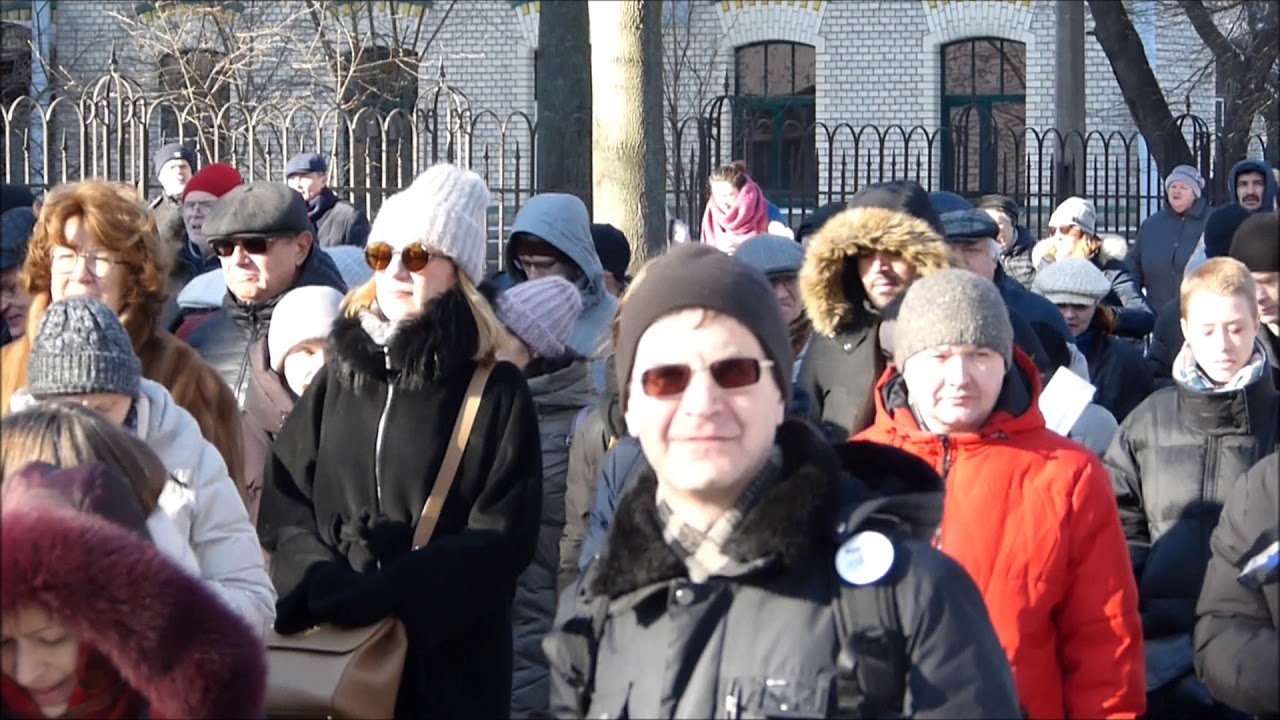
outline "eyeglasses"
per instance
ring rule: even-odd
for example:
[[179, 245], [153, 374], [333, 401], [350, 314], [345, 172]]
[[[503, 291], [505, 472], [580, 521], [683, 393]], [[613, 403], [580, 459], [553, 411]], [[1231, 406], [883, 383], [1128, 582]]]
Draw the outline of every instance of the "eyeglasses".
[[517, 268], [527, 274], [534, 273], [541, 275], [545, 275], [549, 273], [556, 267], [561, 264], [561, 260], [558, 258], [542, 256], [517, 256], [514, 263]]
[[1065, 225], [1061, 226], [1049, 226], [1047, 229], [1050, 237], [1060, 234], [1065, 236], [1078, 237], [1081, 233], [1080, 229], [1074, 225]]
[[101, 278], [107, 275], [114, 264], [121, 263], [106, 253], [93, 252], [83, 253], [72, 250], [64, 250], [51, 254], [51, 272], [58, 275], [71, 275], [82, 259], [87, 271], [96, 278]]
[[210, 247], [218, 257], [230, 257], [234, 252], [236, 246], [241, 246], [246, 254], [255, 255], [265, 255], [274, 241], [281, 239], [277, 237], [273, 238], [258, 237], [254, 238], [227, 238], [210, 241]]
[[644, 371], [640, 376], [642, 391], [650, 397], [660, 397], [678, 395], [686, 390], [695, 372], [708, 370], [716, 384], [723, 389], [730, 390], [743, 388], [756, 384], [760, 380], [762, 368], [773, 366], [774, 362], [752, 358], [729, 358], [714, 362], [704, 367], [695, 368], [687, 364], [674, 364], [657, 366]]
[[[416, 272], [424, 269], [435, 255], [420, 243], [411, 243], [400, 251], [399, 256], [404, 267], [410, 272]], [[383, 242], [375, 242], [367, 246], [365, 250], [365, 259], [370, 268], [377, 272], [383, 271], [388, 267], [396, 253], [390, 244]]]
[[198, 210], [207, 213], [212, 208], [216, 201], [187, 201], [183, 203], [183, 208], [190, 211]]

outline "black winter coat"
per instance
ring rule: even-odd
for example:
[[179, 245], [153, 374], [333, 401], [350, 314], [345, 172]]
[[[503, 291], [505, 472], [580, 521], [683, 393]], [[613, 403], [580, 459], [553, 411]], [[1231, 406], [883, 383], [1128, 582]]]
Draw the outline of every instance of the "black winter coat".
[[[1019, 709], [1012, 676], [978, 590], [963, 569], [928, 544], [941, 516], [941, 481], [931, 468], [901, 452], [869, 442], [842, 445], [839, 457], [806, 422], [791, 420], [781, 426], [777, 441], [784, 461], [780, 480], [760, 497], [722, 548], [742, 569], [703, 583], [690, 582], [684, 563], [664, 542], [655, 502], [657, 480], [643, 470], [620, 503], [605, 549], [583, 579], [583, 599], [604, 594], [610, 599], [591, 684], [595, 690], [585, 717], [739, 717], [729, 705], [736, 702], [742, 717], [829, 717], [834, 709], [834, 678], [839, 647], [831, 603], [839, 589], [832, 565], [842, 537], [874, 524], [873, 515], [900, 528], [893, 564], [885, 582], [893, 582], [911, 667], [903, 709], [912, 717], [1018, 717]], [[557, 717], [581, 717], [573, 684], [583, 680], [568, 661], [575, 634], [590, 633], [576, 587], [563, 595], [557, 630], [546, 644], [552, 668], [552, 712]], [[858, 480], [844, 474], [840, 465], [865, 473]]]
[[1277, 447], [1278, 393], [1266, 375], [1244, 389], [1214, 394], [1199, 392], [1180, 384], [1154, 392], [1125, 419], [1104, 459], [1110, 473], [1136, 576], [1145, 638], [1152, 639], [1191, 633], [1195, 623], [1195, 607], [1210, 556], [1209, 540], [1224, 502], [1242, 473]]
[[[1117, 340], [1109, 335], [1092, 338], [1086, 353], [1090, 381], [1097, 390], [1093, 402], [1111, 412], [1118, 423], [1124, 421], [1128, 414], [1154, 391], [1154, 382], [1142, 354], [1131, 343]], [[1082, 352], [1087, 349], [1081, 345]]]
[[[267, 335], [274, 308], [285, 293], [264, 302], [249, 304], [240, 302], [228, 291], [224, 296], [222, 307], [192, 332], [187, 341], [209, 365], [215, 369], [235, 394], [241, 407], [245, 407], [249, 376], [249, 350], [253, 343]], [[291, 289], [314, 285], [326, 285], [345, 293], [347, 289], [335, 263], [328, 254], [313, 246]]]
[[311, 206], [309, 216], [315, 229], [316, 243], [321, 247], [331, 247], [346, 245], [362, 247], [366, 245], [371, 226], [364, 214], [348, 201], [337, 197], [333, 190], [326, 187]]
[[1198, 618], [1195, 630], [1195, 661], [1198, 675], [1216, 699], [1236, 710], [1263, 717], [1280, 717], [1280, 580], [1274, 577], [1257, 587], [1248, 587], [1237, 579], [1244, 566], [1274, 543], [1280, 530], [1280, 454], [1272, 453], [1254, 466], [1238, 482], [1225, 503], [1220, 521], [1211, 538], [1211, 555], [1197, 609]]
[[477, 330], [467, 302], [456, 289], [432, 301], [424, 315], [399, 329], [384, 352], [352, 317], [339, 320], [331, 333], [331, 358], [300, 399], [276, 439], [268, 461], [258, 528], [263, 547], [273, 554], [271, 573], [279, 598], [276, 627], [282, 633], [298, 632], [322, 621], [358, 628], [394, 614], [407, 625], [409, 649], [397, 702], [397, 718], [505, 717], [509, 712], [512, 664], [510, 607], [516, 581], [532, 557], [540, 520], [541, 470], [537, 415], [522, 373], [510, 363], [497, 363], [488, 381], [470, 438], [432, 539], [425, 547], [411, 551], [412, 533], [433, 484], [476, 363]]

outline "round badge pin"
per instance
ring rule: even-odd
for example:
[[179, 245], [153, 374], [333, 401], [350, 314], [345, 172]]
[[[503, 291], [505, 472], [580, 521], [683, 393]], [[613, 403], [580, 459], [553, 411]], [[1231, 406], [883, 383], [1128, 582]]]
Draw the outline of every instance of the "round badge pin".
[[835, 558], [836, 569], [841, 578], [853, 585], [867, 585], [880, 579], [888, 573], [894, 561], [894, 549], [891, 541], [883, 534], [872, 531], [864, 531], [853, 536], [840, 547]]

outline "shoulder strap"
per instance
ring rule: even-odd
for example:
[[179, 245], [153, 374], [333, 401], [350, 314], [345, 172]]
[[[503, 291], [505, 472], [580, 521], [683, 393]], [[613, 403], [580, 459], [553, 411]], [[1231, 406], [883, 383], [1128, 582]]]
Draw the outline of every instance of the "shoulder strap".
[[462, 406], [457, 416], [448, 447], [431, 491], [424, 505], [422, 513], [414, 533], [412, 548], [416, 550], [425, 545], [430, 540], [440, 516], [443, 505], [455, 478], [475, 420], [487, 380], [493, 368], [493, 363], [483, 363], [478, 365], [467, 389]]
[[850, 585], [837, 576], [839, 595], [834, 599], [836, 624], [840, 642], [840, 652], [837, 662], [837, 690], [838, 716], [877, 718], [901, 716], [908, 669], [905, 643], [892, 580], [861, 586]]

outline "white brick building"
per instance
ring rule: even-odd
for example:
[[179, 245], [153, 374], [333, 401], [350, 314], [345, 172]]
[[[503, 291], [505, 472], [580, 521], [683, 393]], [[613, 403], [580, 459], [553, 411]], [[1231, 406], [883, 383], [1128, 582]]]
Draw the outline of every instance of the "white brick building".
[[[697, 183], [697, 170], [686, 167], [696, 148], [696, 118], [710, 118], [721, 138], [715, 163], [743, 156], [778, 204], [799, 207], [889, 176], [918, 178], [929, 187], [967, 193], [1003, 191], [1025, 195], [1029, 205], [1044, 204], [1053, 142], [1037, 148], [1033, 134], [1054, 125], [1054, 2], [1039, 0], [666, 0], [664, 11], [669, 114], [688, 120], [678, 144], [667, 127], [670, 167], [678, 150], [688, 178]], [[470, 110], [470, 130], [454, 149], [487, 172], [492, 185], [505, 189], [506, 205], [517, 204], [531, 183], [528, 119], [535, 119], [534, 87], [539, 3], [519, 0], [403, 0], [391, 3], [373, 2], [378, 13], [424, 14], [432, 42], [416, 46], [418, 105], [427, 105], [441, 67]], [[126, 77], [146, 92], [161, 82], [154, 58], [129, 49], [133, 40], [120, 18], [131, 18], [135, 34], [151, 3], [126, 0], [57, 1], [51, 31], [56, 64], [81, 83], [105, 73], [114, 45]], [[1214, 110], [1214, 85], [1207, 52], [1173, 0], [1125, 0], [1175, 113], [1187, 111], [1211, 121]], [[299, 1], [222, 0], [230, 13], [255, 14], [247, 33], [275, 24], [296, 40], [271, 49], [254, 70], [278, 79], [275, 104], [288, 92], [323, 112], [335, 95], [313, 71], [297, 71], [317, 33]], [[1141, 152], [1115, 141], [1104, 153], [1102, 139], [1134, 136], [1133, 126], [1103, 51], [1091, 36], [1086, 37], [1087, 130], [1094, 134], [1090, 158], [1119, 154], [1137, 160], [1125, 178], [1091, 179], [1087, 191], [1099, 196], [1125, 192], [1118, 185], [1151, 184]], [[276, 165], [283, 156], [315, 140], [313, 126], [309, 135], [262, 142]], [[29, 3], [3, 0], [6, 27], [30, 25]], [[420, 164], [445, 153], [423, 141], [405, 157]], [[380, 185], [378, 168], [339, 179], [353, 185]], [[188, 50], [218, 43], [193, 31]], [[322, 131], [321, 146], [339, 141]], [[149, 125], [152, 143], [161, 130]]]

